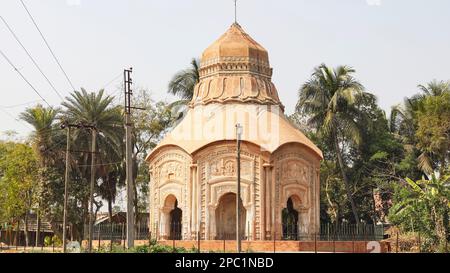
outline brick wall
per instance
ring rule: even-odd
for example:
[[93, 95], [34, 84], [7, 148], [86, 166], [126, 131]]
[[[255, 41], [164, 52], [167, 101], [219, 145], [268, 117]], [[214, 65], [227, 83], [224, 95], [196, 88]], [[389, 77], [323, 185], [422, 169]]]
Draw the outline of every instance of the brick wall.
[[[331, 242], [319, 241], [317, 242], [299, 241], [242, 241], [242, 251], [247, 252], [315, 252], [316, 247], [318, 252], [332, 252], [355, 253], [369, 253], [367, 242], [362, 241], [348, 242]], [[235, 252], [236, 248], [236, 241], [213, 241], [215, 240], [205, 241], [201, 240], [200, 243], [200, 247], [201, 251], [228, 252]], [[157, 243], [168, 246], [182, 247], [187, 249], [198, 248], [198, 241], [160, 241]], [[381, 247], [380, 251], [383, 253], [389, 252], [390, 246], [389, 242], [384, 241], [379, 242]], [[139, 246], [148, 244], [148, 241], [135, 241], [135, 246]], [[100, 245], [105, 246], [109, 246], [109, 241], [101, 241]], [[93, 248], [96, 249], [99, 243], [98, 240], [93, 242]], [[83, 246], [87, 247], [87, 242], [83, 241]]]

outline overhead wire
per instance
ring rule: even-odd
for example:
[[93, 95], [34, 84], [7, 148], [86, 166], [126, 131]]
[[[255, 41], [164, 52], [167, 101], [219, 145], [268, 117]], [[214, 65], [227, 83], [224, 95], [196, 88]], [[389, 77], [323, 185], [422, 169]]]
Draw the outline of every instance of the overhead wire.
[[76, 90], [71, 80], [65, 70], [61, 64], [61, 63], [50, 46], [48, 42], [43, 33], [39, 27], [31, 13], [27, 7], [23, 0], [20, 0], [22, 4], [23, 7], [27, 13], [44, 42], [46, 46], [50, 52], [60, 69], [64, 75], [66, 79], [74, 91]]
[[0, 51], [0, 56], [1, 54], [4, 58], [12, 67], [21, 77], [33, 90], [49, 107], [53, 109], [51, 105], [48, 102], [41, 94], [30, 82], [20, 71], [11, 61], [1, 49]]
[[53, 90], [58, 96], [61, 100], [64, 100], [63, 96], [60, 93], [56, 88], [54, 85], [40, 67], [30, 53], [23, 44], [18, 37], [14, 31], [11, 27], [1, 15], [0, 18], [6, 26], [19, 45], [20, 45], [34, 65], [39, 71]]

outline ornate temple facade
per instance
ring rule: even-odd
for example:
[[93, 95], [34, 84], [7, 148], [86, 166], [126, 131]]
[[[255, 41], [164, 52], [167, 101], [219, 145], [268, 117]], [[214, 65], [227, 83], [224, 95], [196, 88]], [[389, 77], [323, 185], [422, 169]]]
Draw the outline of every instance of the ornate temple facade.
[[[204, 51], [201, 61], [199, 82], [195, 88], [193, 99], [184, 118], [147, 157], [150, 173], [150, 225], [153, 233], [163, 238], [174, 238], [186, 240], [197, 239], [198, 235], [207, 240], [234, 238], [236, 234], [237, 152], [235, 124], [243, 125], [241, 156], [241, 233], [243, 237], [252, 240], [264, 240], [281, 239], [287, 231], [286, 224], [295, 225], [295, 234], [312, 234], [319, 228], [319, 200], [320, 190], [319, 171], [322, 152], [298, 129], [285, 117], [284, 108], [279, 99], [277, 89], [271, 80], [272, 72], [267, 51], [247, 34], [236, 22], [214, 43]], [[292, 216], [288, 222], [285, 215]]]

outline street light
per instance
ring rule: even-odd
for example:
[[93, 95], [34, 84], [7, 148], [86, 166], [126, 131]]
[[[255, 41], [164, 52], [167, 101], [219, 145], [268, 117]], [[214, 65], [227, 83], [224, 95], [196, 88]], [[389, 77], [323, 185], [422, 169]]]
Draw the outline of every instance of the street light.
[[239, 123], [236, 125], [237, 151], [237, 186], [236, 207], [236, 224], [237, 248], [237, 252], [241, 254], [241, 245], [240, 226], [240, 210], [241, 188], [240, 183], [241, 177], [240, 154], [242, 134], [243, 132], [243, 128]]

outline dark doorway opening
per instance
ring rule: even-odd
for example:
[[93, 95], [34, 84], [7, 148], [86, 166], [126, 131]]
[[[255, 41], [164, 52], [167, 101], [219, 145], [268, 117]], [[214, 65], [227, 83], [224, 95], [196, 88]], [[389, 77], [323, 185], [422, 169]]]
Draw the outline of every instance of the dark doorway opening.
[[298, 211], [294, 209], [293, 201], [290, 197], [287, 202], [287, 208], [283, 209], [282, 214], [282, 219], [283, 239], [286, 240], [297, 240], [299, 239], [298, 235]]

